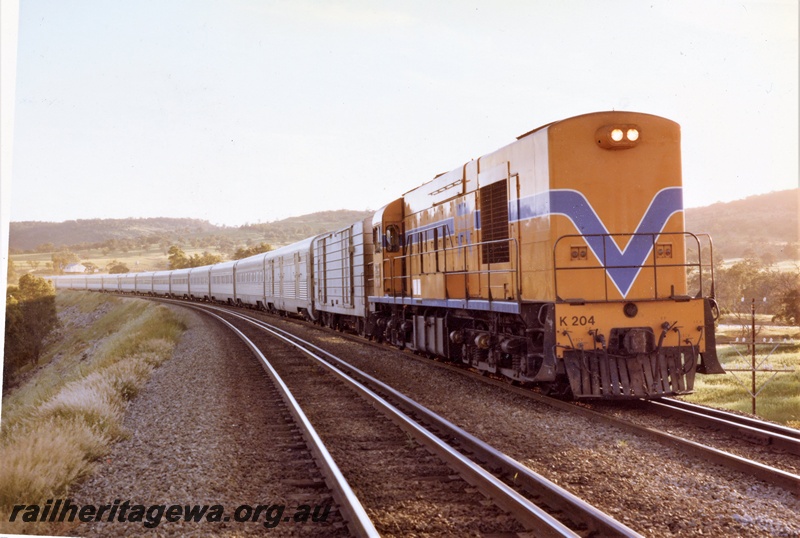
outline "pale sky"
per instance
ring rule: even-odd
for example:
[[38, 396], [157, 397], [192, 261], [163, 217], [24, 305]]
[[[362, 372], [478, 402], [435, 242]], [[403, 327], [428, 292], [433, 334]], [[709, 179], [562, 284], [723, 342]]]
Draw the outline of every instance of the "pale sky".
[[263, 222], [324, 210], [376, 209], [436, 175], [512, 142], [516, 136], [550, 122], [585, 113], [612, 109], [645, 112], [670, 118], [682, 125], [684, 205], [694, 207], [798, 186], [798, 0], [571, 0], [333, 1], [291, 0], [20, 0], [19, 7], [10, 216], [12, 221], [144, 217], [190, 217], [228, 225]]

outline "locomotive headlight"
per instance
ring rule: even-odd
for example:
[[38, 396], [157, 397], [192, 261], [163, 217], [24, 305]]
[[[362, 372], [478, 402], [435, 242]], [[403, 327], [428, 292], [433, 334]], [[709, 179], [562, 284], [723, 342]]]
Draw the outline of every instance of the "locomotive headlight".
[[641, 132], [638, 126], [634, 125], [607, 125], [598, 129], [595, 133], [595, 141], [601, 148], [608, 149], [627, 149], [636, 146], [640, 140]]

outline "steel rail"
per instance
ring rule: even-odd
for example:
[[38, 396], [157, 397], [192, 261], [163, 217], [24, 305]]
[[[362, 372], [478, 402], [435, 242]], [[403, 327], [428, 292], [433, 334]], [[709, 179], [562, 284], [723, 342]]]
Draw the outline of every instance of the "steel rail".
[[635, 434], [647, 436], [667, 446], [675, 446], [708, 462], [720, 465], [748, 474], [766, 482], [784, 488], [800, 497], [800, 476], [783, 470], [779, 469], [705, 445], [658, 430], [644, 426], [622, 419], [610, 416], [578, 405], [551, 399], [545, 396], [537, 395], [534, 397], [544, 403], [579, 414], [591, 420], [601, 420], [609, 424]]
[[712, 427], [733, 433], [796, 455], [800, 455], [800, 430], [777, 424], [767, 422], [750, 417], [736, 414], [679, 400], [661, 398], [648, 401], [647, 406], [660, 413], [687, 418]]
[[723, 466], [748, 474], [766, 482], [786, 489], [800, 497], [800, 476], [711, 447], [658, 430], [604, 414], [573, 403], [567, 402], [542, 395], [520, 387], [515, 387], [503, 381], [480, 377], [486, 382], [553, 407], [581, 415], [590, 420], [595, 421], [599, 420], [637, 435], [647, 436], [664, 445], [678, 448], [711, 463]]
[[676, 447], [690, 454], [697, 456], [706, 461], [748, 474], [766, 482], [786, 489], [800, 497], [800, 476], [744, 458], [698, 443], [595, 411], [579, 405], [540, 394], [525, 388], [512, 385], [505, 381], [483, 376], [474, 372], [458, 368], [454, 368], [450, 365], [424, 359], [409, 354], [409, 358], [451, 371], [454, 371], [481, 381], [561, 410], [579, 414], [590, 420], [600, 420], [634, 434], [649, 437], [666, 446]]
[[766, 482], [786, 489], [800, 497], [800, 476], [772, 467], [720, 450], [664, 432], [610, 416], [578, 405], [539, 394], [523, 388], [511, 385], [506, 382], [489, 378], [461, 369], [454, 369], [448, 365], [430, 361], [424, 361], [432, 365], [456, 371], [502, 388], [538, 401], [552, 407], [579, 414], [591, 420], [600, 420], [637, 435], [647, 436], [666, 446], [676, 447], [703, 460], [748, 474]]
[[[611, 517], [460, 428], [380, 381], [315, 345], [272, 325], [237, 313], [222, 309], [228, 314], [239, 318], [265, 330], [300, 349], [365, 396], [376, 403], [399, 424], [460, 472], [465, 479], [480, 489], [498, 505], [512, 513], [527, 527], [544, 536], [576, 536], [573, 532], [478, 464], [472, 461], [408, 416], [413, 415], [434, 428], [456, 438], [463, 447], [501, 469], [514, 483], [533, 495], [541, 497], [547, 505], [554, 509], [562, 511], [590, 530], [604, 536], [640, 537], [641, 535]], [[401, 411], [362, 383], [368, 384], [402, 402], [406, 410]], [[328, 357], [335, 365], [313, 353], [310, 348]], [[357, 376], [361, 382], [354, 380], [339, 369], [347, 370], [349, 374]]]
[[[617, 418], [605, 416], [601, 413], [591, 412], [603, 417], [607, 421], [631, 432], [647, 435], [663, 444], [677, 446], [684, 450], [712, 463], [719, 464], [753, 476], [768, 483], [782, 487], [800, 497], [800, 475], [794, 474], [705, 445], [658, 430], [639, 425]], [[589, 410], [583, 409], [584, 412]]]
[[380, 536], [358, 498], [348, 483], [338, 466], [302, 409], [284, 382], [263, 354], [252, 341], [231, 323], [208, 309], [178, 301], [173, 301], [177, 304], [201, 311], [217, 319], [229, 327], [251, 350], [258, 357], [267, 373], [272, 379], [304, 437], [317, 462], [321, 467], [327, 483], [350, 530], [355, 536], [362, 537], [376, 538]]

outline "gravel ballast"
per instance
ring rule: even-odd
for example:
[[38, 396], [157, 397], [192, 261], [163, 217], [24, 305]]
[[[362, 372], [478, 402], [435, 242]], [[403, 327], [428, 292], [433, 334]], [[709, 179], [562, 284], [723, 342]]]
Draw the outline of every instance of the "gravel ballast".
[[[413, 398], [647, 536], [800, 536], [800, 500], [784, 490], [770, 487], [744, 475], [695, 460], [679, 451], [547, 406], [445, 370], [436, 365], [387, 348], [357, 344], [336, 334], [302, 324], [288, 323], [292, 331], [300, 329], [303, 334]], [[117, 444], [91, 477], [68, 496], [77, 504], [112, 504], [116, 499], [148, 505], [201, 504], [223, 505], [228, 513], [241, 504], [285, 504], [289, 507], [327, 502], [321, 497], [296, 500], [298, 475], [286, 482], [286, 466], [279, 455], [269, 456], [270, 412], [259, 406], [268, 378], [239, 339], [204, 316], [192, 313], [186, 316], [190, 326], [171, 360], [155, 371], [150, 382], [131, 405], [124, 423], [132, 437]], [[93, 536], [156, 534], [182, 536], [264, 534], [294, 536], [328, 536], [333, 526], [324, 531], [315, 523], [297, 524], [291, 522], [267, 529], [259, 522], [162, 522], [153, 530], [140, 523], [90, 523], [67, 530], [67, 534]], [[286, 323], [274, 317], [266, 316], [269, 323]], [[316, 481], [315, 469], [303, 468]]]
[[[268, 531], [270, 536], [327, 536], [348, 534], [337, 513], [325, 523], [284, 521], [302, 504], [314, 508], [332, 504], [327, 492], [301, 486], [319, 482], [320, 478], [313, 462], [291, 463], [285, 450], [276, 450], [273, 444], [276, 429], [285, 426], [285, 418], [266, 405], [270, 380], [244, 344], [227, 329], [202, 314], [185, 313], [189, 328], [176, 349], [174, 357], [154, 372], [152, 378], [130, 406], [124, 422], [131, 437], [116, 444], [90, 478], [69, 495], [75, 505], [98, 505], [128, 502], [148, 507], [163, 505], [221, 505], [230, 521], [168, 522], [164, 514], [158, 525], [151, 528], [141, 522], [102, 522], [82, 523], [66, 533], [82, 536], [135, 536], [146, 534], [165, 536], [228, 536], [261, 535]], [[287, 506], [275, 528], [265, 528], [266, 516], [276, 517], [279, 511], [264, 511], [258, 521], [236, 522], [233, 511], [242, 505]]]
[[681, 451], [534, 401], [459, 374], [434, 363], [381, 346], [354, 343], [352, 339], [292, 322], [292, 329], [390, 385], [436, 412], [646, 536], [800, 536], [800, 500], [785, 489], [769, 486], [747, 475], [700, 461]]

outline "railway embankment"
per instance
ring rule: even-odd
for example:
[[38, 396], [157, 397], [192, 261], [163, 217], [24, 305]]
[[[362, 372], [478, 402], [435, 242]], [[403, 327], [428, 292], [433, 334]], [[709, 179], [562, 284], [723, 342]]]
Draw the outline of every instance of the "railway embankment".
[[[62, 328], [53, 343], [59, 349], [8, 398], [8, 414], [4, 406], [4, 436], [0, 467], [0, 484], [19, 484], [12, 490], [4, 487], [0, 532], [79, 536], [236, 536], [269, 534], [273, 536], [325, 536], [348, 535], [345, 526], [331, 508], [330, 496], [312, 460], [293, 457], [299, 450], [285, 437], [297, 428], [271, 405], [270, 381], [245, 345], [231, 332], [209, 318], [183, 308], [164, 306], [148, 301], [78, 293], [92, 302], [62, 305]], [[135, 384], [115, 378], [97, 380], [114, 369], [134, 369], [140, 355], [150, 359], [153, 347], [160, 351], [158, 365], [152, 363], [145, 380]], [[142, 339], [149, 327], [150, 319], [163, 331], [172, 324], [177, 328], [173, 338]], [[52, 443], [67, 430], [86, 435], [84, 439], [68, 439], [75, 447]], [[111, 341], [125, 341], [134, 354], [116, 353]], [[99, 392], [99, 385], [123, 387], [123, 396]], [[103, 416], [94, 409], [118, 400], [119, 407]], [[79, 407], [73, 412], [49, 412], [55, 405]], [[60, 453], [75, 453], [74, 460], [59, 464]], [[49, 410], [45, 422], [33, 420], [45, 411]], [[57, 426], [59, 415], [64, 415], [64, 426]]]
[[[183, 314], [160, 306], [139, 301], [85, 293], [61, 293], [56, 300], [60, 327], [49, 336], [47, 346], [36, 367], [25, 374], [15, 387], [4, 394], [0, 435], [0, 532], [17, 533], [52, 533], [58, 530], [50, 525], [23, 521], [24, 513], [10, 521], [14, 508], [20, 504], [46, 506], [48, 500], [66, 496], [111, 452], [118, 441], [130, 438], [132, 430], [124, 424], [126, 411], [157, 368], [172, 357], [176, 344], [186, 328]], [[41, 512], [36, 519], [29, 510], [27, 519], [42, 520]]]

